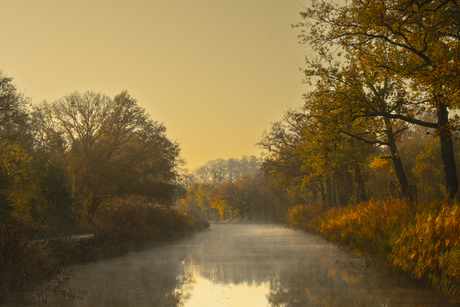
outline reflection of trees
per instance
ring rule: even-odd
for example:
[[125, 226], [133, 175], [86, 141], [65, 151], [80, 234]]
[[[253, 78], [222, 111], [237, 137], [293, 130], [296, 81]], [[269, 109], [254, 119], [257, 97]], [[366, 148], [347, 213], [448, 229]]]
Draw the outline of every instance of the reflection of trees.
[[274, 273], [272, 265], [255, 265], [232, 262], [227, 264], [216, 263], [214, 264], [205, 266], [199, 269], [199, 273], [200, 275], [216, 284], [233, 284], [237, 285], [241, 284], [256, 285], [258, 286], [270, 279]]
[[205, 250], [195, 254], [190, 260], [192, 265], [197, 267], [200, 275], [216, 284], [227, 284], [232, 283], [236, 285], [244, 283], [251, 285], [259, 285], [271, 279], [278, 269], [276, 268], [280, 260], [284, 261], [287, 252], [279, 248], [273, 240], [274, 236], [261, 234], [257, 235], [252, 235], [251, 230], [257, 229], [258, 226], [252, 225], [241, 225], [233, 229], [232, 233], [223, 234], [216, 240]]
[[157, 306], [174, 307], [183, 306], [190, 296], [194, 281], [192, 273], [187, 271], [185, 267], [180, 264], [180, 258], [169, 261], [157, 258], [153, 260], [152, 255], [138, 254], [107, 261], [75, 267], [76, 275], [69, 286], [80, 298], [76, 300], [56, 302], [51, 306], [78, 306], [82, 307], [91, 306], [146, 306], [153, 307]]
[[376, 304], [382, 299], [380, 293], [373, 290], [379, 288], [367, 287], [364, 281], [365, 275], [357, 271], [348, 271], [342, 268], [331, 266], [331, 264], [317, 264], [321, 261], [318, 259], [312, 262], [318, 265], [308, 265], [308, 263], [298, 263], [288, 269], [282, 271], [274, 278], [270, 280], [270, 292], [268, 296], [268, 300], [272, 306], [366, 306], [370, 303]]
[[434, 306], [438, 304], [446, 306], [446, 300], [430, 291], [417, 291], [404, 280], [399, 280], [380, 272], [376, 272], [366, 266], [363, 260], [358, 258], [348, 258], [342, 255], [333, 256], [317, 254], [311, 257], [297, 258], [270, 279], [270, 292], [267, 297], [271, 306], [287, 307], [294, 306], [319, 306], [323, 307], [340, 306], [415, 306], [429, 302]]
[[173, 291], [166, 293], [163, 305], [160, 306], [169, 307], [178, 307], [183, 306], [186, 301], [190, 298], [193, 287], [192, 284], [194, 283], [193, 274], [189, 272], [182, 270], [180, 274], [176, 278], [177, 282]]
[[292, 269], [287, 271], [283, 271], [274, 278], [270, 280], [270, 292], [268, 296], [268, 300], [271, 306], [283, 306], [287, 307], [292, 306], [362, 306], [363, 302], [369, 300], [368, 296], [362, 296], [357, 293], [350, 295], [357, 285], [352, 286], [339, 277], [328, 271], [327, 267], [317, 266], [310, 266], [302, 268]]

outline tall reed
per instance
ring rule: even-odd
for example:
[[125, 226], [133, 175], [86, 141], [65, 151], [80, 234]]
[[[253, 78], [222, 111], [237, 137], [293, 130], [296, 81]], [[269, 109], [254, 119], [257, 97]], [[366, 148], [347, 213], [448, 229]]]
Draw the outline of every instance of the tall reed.
[[359, 253], [368, 255], [386, 268], [418, 280], [428, 281], [433, 287], [456, 296], [460, 296], [460, 206], [458, 202], [438, 202], [427, 204], [409, 204], [407, 200], [393, 199], [386, 201], [371, 201], [355, 205], [328, 209], [322, 205], [297, 206], [291, 209], [285, 222], [293, 228], [314, 231], [334, 243], [350, 246]]

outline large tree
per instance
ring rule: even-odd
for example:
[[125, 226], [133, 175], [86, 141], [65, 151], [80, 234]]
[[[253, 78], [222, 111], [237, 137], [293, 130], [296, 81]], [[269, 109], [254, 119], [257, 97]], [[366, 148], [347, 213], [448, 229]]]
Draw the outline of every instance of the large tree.
[[321, 57], [314, 60], [307, 59], [308, 67], [305, 71], [308, 83], [315, 80], [316, 89], [305, 95], [305, 106], [309, 112], [309, 117], [314, 117], [317, 122], [322, 123], [320, 130], [326, 130], [328, 135], [339, 133], [366, 143], [378, 146], [388, 147], [395, 172], [397, 176], [402, 193], [406, 197], [410, 196], [409, 182], [405, 173], [396, 141], [400, 134], [407, 129], [408, 124], [402, 120], [390, 118], [384, 114], [402, 114], [411, 112], [409, 105], [410, 98], [407, 92], [404, 80], [393, 73], [380, 69], [374, 70], [360, 61], [353, 52], [346, 52], [346, 58], [336, 62], [328, 61]]
[[83, 93], [75, 92], [51, 103], [44, 102], [35, 108], [34, 115], [36, 130], [42, 146], [62, 159], [67, 167], [67, 172], [73, 195], [79, 206], [80, 218], [91, 218], [104, 200], [113, 196], [139, 195], [161, 204], [170, 205], [175, 188], [174, 183], [179, 153], [179, 145], [167, 139], [165, 126], [151, 120], [148, 115], [126, 91], [112, 98], [98, 93], [90, 92]]
[[[449, 117], [449, 109], [455, 109], [459, 107], [460, 71], [460, 7], [457, 1], [395, 0], [354, 0], [342, 6], [321, 0], [312, 2], [312, 6], [301, 14], [308, 22], [298, 24], [306, 28], [300, 36], [303, 42], [308, 43], [323, 55], [330, 54], [341, 48], [356, 51], [360, 59], [370, 67], [388, 70], [406, 79], [407, 85], [417, 99], [424, 96], [425, 100], [409, 112], [382, 112], [375, 114], [401, 120], [435, 129], [440, 141], [447, 190], [450, 198], [454, 198], [458, 191], [458, 182], [454, 157], [452, 134], [454, 123]], [[428, 122], [421, 120], [419, 116], [426, 108], [436, 116], [436, 122]], [[381, 44], [385, 45], [386, 56], [382, 56]]]
[[9, 216], [18, 203], [24, 204], [23, 197], [19, 198], [13, 196], [14, 191], [19, 191], [24, 182], [20, 179], [30, 175], [28, 168], [30, 160], [26, 150], [32, 147], [32, 135], [29, 128], [28, 99], [19, 91], [14, 83], [12, 78], [8, 77], [0, 70], [0, 215]]

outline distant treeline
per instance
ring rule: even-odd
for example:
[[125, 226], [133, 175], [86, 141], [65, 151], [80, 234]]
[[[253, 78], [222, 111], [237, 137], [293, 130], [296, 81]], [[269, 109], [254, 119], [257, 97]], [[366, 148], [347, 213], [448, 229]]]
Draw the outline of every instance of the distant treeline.
[[231, 158], [226, 160], [222, 159], [211, 160], [207, 162], [202, 166], [193, 171], [192, 174], [193, 181], [199, 181], [197, 182], [219, 184], [227, 182], [234, 182], [242, 176], [247, 174], [254, 175], [259, 172], [262, 161], [258, 158], [254, 156], [244, 156], [240, 159]]

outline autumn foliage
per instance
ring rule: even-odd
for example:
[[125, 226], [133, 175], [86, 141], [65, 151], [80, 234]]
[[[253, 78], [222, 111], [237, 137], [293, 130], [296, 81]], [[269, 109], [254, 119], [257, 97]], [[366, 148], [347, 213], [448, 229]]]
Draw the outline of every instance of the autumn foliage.
[[417, 280], [428, 281], [432, 286], [452, 295], [460, 296], [460, 203], [436, 203], [417, 205], [415, 209], [407, 201], [394, 199], [387, 201], [372, 201], [352, 206], [327, 210], [322, 205], [310, 206], [298, 206], [291, 209], [286, 223], [294, 228], [316, 232], [330, 241], [339, 244], [349, 246], [361, 254], [369, 255], [378, 265], [396, 273], [403, 274]]
[[183, 212], [157, 206], [145, 205], [132, 203], [125, 205], [111, 208], [96, 219], [97, 235], [98, 238], [103, 238], [108, 241], [130, 241], [138, 248], [146, 244], [160, 240], [171, 238], [178, 235], [190, 232], [196, 228], [203, 228], [207, 225], [204, 221], [200, 224], [196, 217]]
[[123, 255], [131, 251], [141, 250], [142, 248], [151, 247], [163, 242], [184, 236], [194, 231], [204, 229], [210, 226], [207, 221], [190, 214], [171, 209], [131, 202], [122, 206], [114, 206], [109, 208], [96, 219], [96, 234], [88, 238], [80, 240], [54, 240], [49, 243], [53, 252], [53, 256], [65, 264], [71, 264], [106, 259]]

